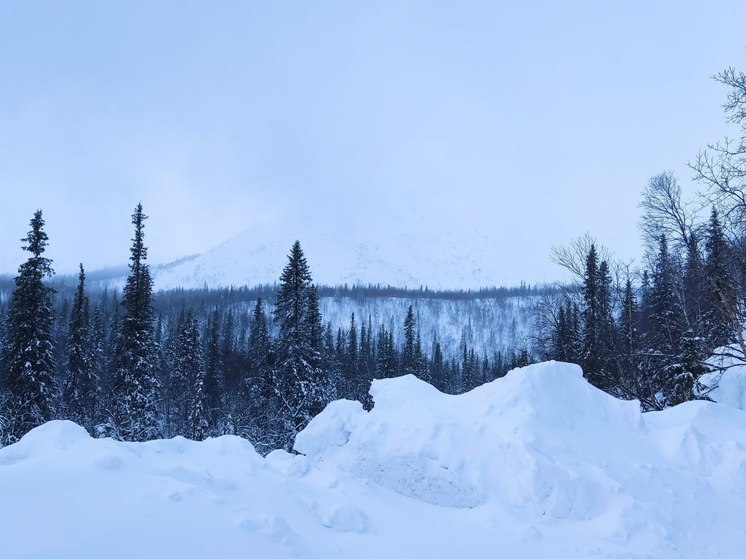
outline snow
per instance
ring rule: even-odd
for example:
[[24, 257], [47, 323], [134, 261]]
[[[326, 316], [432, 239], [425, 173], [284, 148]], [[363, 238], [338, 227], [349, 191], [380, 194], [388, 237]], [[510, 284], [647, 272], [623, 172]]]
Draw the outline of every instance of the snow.
[[[483, 230], [475, 224], [456, 228], [441, 227], [424, 229], [411, 223], [397, 223], [383, 228], [373, 236], [370, 231], [355, 220], [337, 216], [332, 220], [319, 221], [309, 216], [298, 220], [271, 220], [253, 225], [242, 233], [207, 251], [170, 264], [151, 267], [155, 289], [219, 287], [272, 284], [278, 281], [293, 242], [299, 239], [316, 284], [323, 285], [360, 285], [377, 284], [418, 289], [423, 285], [433, 289], [478, 289], [483, 287], [518, 284], [522, 278], [515, 278], [515, 267], [506, 267], [505, 262], [510, 261], [499, 236], [491, 229]], [[112, 287], [123, 285], [124, 277], [104, 283]]]
[[701, 384], [708, 390], [707, 396], [717, 402], [741, 410], [746, 410], [746, 363], [739, 357], [740, 351], [735, 347], [716, 350], [720, 355], [712, 358], [713, 364], [721, 369], [703, 375], [700, 379]]
[[295, 438], [296, 455], [277, 450], [262, 459], [248, 442], [230, 435], [197, 443], [180, 438], [142, 443], [124, 443], [90, 438], [83, 429], [69, 422], [51, 422], [32, 431], [18, 443], [0, 450], [0, 556], [13, 558], [286, 557], [555, 557], [743, 557], [746, 535], [746, 411], [711, 402], [691, 402], [660, 412], [641, 414], [636, 402], [619, 401], [588, 385], [577, 366], [551, 362], [512, 371], [507, 376], [459, 396], [446, 395], [411, 376], [373, 382], [371, 390], [376, 406], [367, 413], [358, 402], [334, 401]]

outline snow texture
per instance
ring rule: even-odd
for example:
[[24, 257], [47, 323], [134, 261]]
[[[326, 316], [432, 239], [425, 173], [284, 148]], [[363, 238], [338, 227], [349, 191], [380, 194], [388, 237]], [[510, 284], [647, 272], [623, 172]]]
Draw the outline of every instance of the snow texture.
[[257, 224], [237, 236], [206, 252], [166, 265], [152, 267], [155, 289], [219, 287], [272, 284], [277, 282], [293, 241], [300, 240], [315, 282], [320, 285], [361, 285], [376, 284], [415, 288], [427, 286], [431, 289], [473, 289], [517, 283], [511, 269], [507, 274], [504, 263], [508, 258], [500, 253], [500, 244], [494, 236], [471, 225], [455, 230], [440, 229], [431, 233], [414, 233], [420, 229], [412, 224], [403, 230], [399, 227], [384, 228], [375, 235], [375, 241], [371, 241], [370, 231], [354, 221], [343, 223], [336, 219], [320, 223], [311, 220], [290, 222], [278, 220]]
[[69, 422], [50, 422], [32, 431], [18, 443], [0, 450], [0, 556], [13, 558], [298, 557], [309, 558], [366, 557], [548, 557], [681, 558], [743, 557], [746, 535], [746, 411], [710, 402], [691, 402], [660, 412], [641, 414], [636, 402], [619, 401], [588, 385], [577, 366], [551, 362], [512, 371], [507, 376], [459, 396], [446, 395], [411, 376], [373, 382], [374, 409], [367, 413], [358, 402], [334, 401], [295, 438], [296, 455], [276, 450], [263, 460], [248, 442], [230, 435], [197, 443], [179, 438], [137, 444], [91, 439], [83, 429]]

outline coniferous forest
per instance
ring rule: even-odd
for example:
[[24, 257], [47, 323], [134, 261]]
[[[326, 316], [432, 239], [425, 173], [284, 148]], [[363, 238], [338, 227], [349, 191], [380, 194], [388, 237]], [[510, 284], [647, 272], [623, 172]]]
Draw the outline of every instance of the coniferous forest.
[[[350, 314], [348, 327], [335, 327], [320, 314], [319, 294], [363, 298], [373, 292], [380, 296], [407, 297], [407, 291], [388, 287], [316, 288], [299, 241], [292, 246], [278, 285], [237, 289], [154, 292], [145, 243], [145, 215], [140, 204], [132, 215], [133, 233], [128, 277], [123, 290], [88, 290], [82, 263], [74, 290], [47, 285], [54, 274], [51, 261], [43, 256], [48, 242], [41, 210], [35, 213], [22, 247], [31, 255], [20, 268], [7, 302], [3, 300], [2, 365], [5, 370], [0, 417], [4, 444], [11, 443], [33, 428], [51, 419], [71, 419], [96, 436], [138, 441], [180, 435], [197, 440], [223, 434], [237, 434], [250, 440], [260, 451], [291, 447], [294, 435], [330, 401], [341, 398], [356, 399], [370, 407], [370, 381], [413, 373], [447, 393], [461, 393], [533, 360], [527, 346], [478, 353], [465, 337], [457, 351], [444, 352], [435, 332], [426, 349], [414, 309], [410, 304], [401, 325], [374, 324], [371, 318]], [[551, 289], [522, 288], [441, 293], [418, 291], [418, 298], [460, 299], [469, 298], [534, 297]]]
[[[96, 436], [138, 441], [180, 435], [199, 440], [219, 434], [240, 434], [262, 451], [292, 447], [293, 436], [331, 401], [346, 398], [372, 405], [368, 391], [372, 379], [413, 374], [447, 393], [460, 393], [501, 376], [510, 369], [543, 358], [579, 363], [590, 383], [622, 399], [638, 399], [645, 410], [656, 410], [690, 400], [705, 398], [713, 386], [700, 383], [702, 374], [727, 367], [730, 357], [742, 363], [746, 356], [743, 328], [746, 311], [746, 75], [730, 67], [715, 78], [730, 89], [724, 106], [728, 120], [739, 127], [739, 139], [710, 144], [689, 166], [703, 189], [692, 198], [684, 195], [675, 175], [668, 171], [651, 178], [642, 195], [642, 237], [646, 255], [642, 267], [619, 262], [589, 235], [554, 251], [554, 260], [573, 274], [576, 281], [553, 288], [521, 290], [535, 298], [536, 329], [532, 345], [479, 353], [464, 340], [457, 352], [444, 353], [436, 332], [428, 332], [427, 348], [412, 305], [400, 325], [375, 324], [369, 316], [350, 316], [347, 328], [334, 327], [321, 316], [320, 289], [316, 286], [299, 241], [292, 246], [277, 285], [235, 290], [175, 291], [155, 294], [147, 258], [144, 209], [139, 204], [132, 215], [133, 234], [127, 280], [122, 290], [87, 292], [85, 270], [81, 263], [76, 289], [59, 293], [48, 282], [54, 273], [51, 261], [44, 256], [48, 241], [41, 209], [34, 214], [22, 247], [29, 257], [19, 268], [9, 299], [0, 301], [2, 316], [1, 346], [0, 433], [3, 445], [14, 442], [34, 427], [54, 418], [72, 419]], [[455, 293], [439, 295], [446, 298], [499, 296], [506, 291], [488, 290], [475, 294]], [[368, 287], [396, 297], [400, 290]], [[361, 297], [366, 287], [343, 288]]]
[[640, 226], [645, 257], [641, 267], [619, 262], [589, 235], [554, 250], [553, 260], [571, 272], [575, 280], [538, 305], [536, 347], [541, 358], [581, 363], [588, 381], [619, 398], [640, 400], [643, 410], [657, 410], [694, 399], [706, 399], [718, 382], [700, 383], [701, 375], [713, 371], [721, 373], [746, 359], [744, 328], [746, 321], [746, 124], [746, 74], [730, 67], [713, 77], [729, 91], [723, 108], [728, 122], [738, 127], [737, 137], [710, 144], [688, 165], [700, 190], [687, 196], [672, 171], [652, 176], [642, 193]]

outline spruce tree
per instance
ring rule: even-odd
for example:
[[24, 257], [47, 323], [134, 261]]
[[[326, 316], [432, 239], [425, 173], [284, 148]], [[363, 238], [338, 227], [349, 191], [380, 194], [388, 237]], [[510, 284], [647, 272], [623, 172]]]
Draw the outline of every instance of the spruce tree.
[[585, 376], [595, 385], [601, 384], [600, 375], [601, 370], [600, 355], [599, 331], [600, 327], [599, 323], [598, 292], [598, 282], [599, 274], [598, 259], [595, 245], [592, 244], [586, 258], [583, 288], [583, 335], [582, 364]]
[[683, 357], [681, 351], [685, 323], [684, 314], [677, 292], [677, 277], [672, 256], [669, 252], [666, 236], [661, 235], [652, 276], [652, 284], [650, 290], [650, 331], [648, 339], [648, 355], [646, 367], [647, 379], [652, 401], [656, 402], [656, 407], [664, 407], [668, 399], [668, 392], [673, 384], [672, 377], [678, 374]]
[[37, 210], [30, 222], [31, 229], [23, 240], [22, 248], [32, 254], [28, 260], [20, 266], [18, 275], [15, 279], [15, 288], [11, 296], [8, 312], [3, 362], [5, 366], [0, 383], [0, 392], [4, 393], [5, 409], [0, 411], [0, 415], [6, 418], [4, 437], [6, 444], [14, 442], [30, 430], [53, 418], [53, 404], [56, 394], [54, 375], [53, 346], [51, 333], [53, 322], [52, 297], [54, 290], [43, 282], [44, 278], [52, 276], [51, 260], [43, 256], [48, 242], [41, 210]]
[[416, 324], [412, 305], [410, 305], [407, 312], [404, 323], [404, 347], [402, 353], [402, 374], [417, 374], [417, 364], [415, 342], [416, 344]]
[[69, 325], [69, 337], [67, 363], [67, 375], [62, 394], [62, 402], [63, 418], [69, 419], [90, 430], [93, 426], [96, 401], [96, 389], [98, 381], [93, 362], [94, 354], [91, 345], [92, 337], [90, 332], [89, 301], [85, 293], [85, 272], [82, 264], [80, 264], [79, 279], [72, 306]]
[[249, 331], [247, 361], [249, 370], [244, 384], [238, 415], [239, 423], [245, 424], [245, 434], [260, 452], [274, 450], [274, 436], [279, 430], [278, 406], [275, 396], [272, 375], [272, 349], [267, 320], [262, 299], [258, 298], [255, 304]]
[[316, 319], [309, 319], [309, 313], [313, 310], [310, 304], [313, 292], [311, 274], [300, 244], [297, 240], [292, 247], [285, 267], [280, 278], [280, 284], [275, 306], [274, 319], [280, 329], [277, 346], [277, 362], [274, 373], [274, 385], [283, 423], [283, 443], [286, 448], [290, 449], [292, 439], [310, 420], [313, 416], [321, 411], [326, 403], [324, 380], [320, 365], [321, 361], [318, 349], [313, 347], [315, 335], [314, 330], [318, 325]]
[[220, 321], [219, 312], [216, 306], [208, 320], [204, 337], [204, 351], [206, 366], [206, 375], [204, 380], [205, 404], [206, 408], [205, 412], [210, 419], [210, 424], [216, 426], [222, 417], [223, 413], [222, 402], [223, 385], [222, 381], [224, 368], [223, 355], [221, 351], [220, 336]]
[[176, 355], [175, 370], [172, 387], [172, 396], [175, 404], [172, 408], [172, 412], [177, 420], [176, 424], [179, 428], [178, 432], [194, 440], [204, 440], [211, 432], [211, 428], [206, 410], [206, 396], [204, 388], [206, 372], [204, 359], [199, 338], [199, 328], [197, 320], [190, 311], [186, 316], [179, 337]]
[[707, 231], [705, 270], [707, 293], [703, 320], [710, 350], [732, 343], [736, 337], [736, 328], [738, 312], [737, 289], [729, 264], [732, 256], [716, 211], [713, 207]]
[[601, 368], [597, 375], [598, 386], [608, 391], [613, 391], [618, 383], [618, 369], [616, 356], [617, 352], [616, 341], [616, 326], [614, 322], [612, 295], [612, 282], [607, 261], [602, 261], [598, 267], [597, 290], [597, 308], [598, 312], [597, 321], [597, 332], [598, 338], [597, 347], [601, 357], [599, 364]]
[[681, 355], [680, 360], [669, 367], [669, 374], [666, 380], [668, 384], [664, 387], [665, 405], [672, 406], [698, 398], [696, 387], [700, 376], [710, 370], [702, 359], [703, 354], [700, 346], [702, 339], [694, 334], [693, 330], [688, 330], [683, 335], [681, 341]]
[[114, 435], [123, 440], [142, 441], [157, 438], [161, 433], [159, 412], [160, 396], [160, 385], [157, 368], [158, 358], [154, 332], [154, 315], [152, 305], [152, 280], [147, 262], [147, 249], [144, 244], [144, 222], [147, 217], [143, 213], [142, 205], [138, 204], [132, 217], [135, 232], [132, 242], [130, 261], [130, 272], [124, 288], [122, 304], [124, 310], [114, 352], [114, 384], [112, 388], [112, 416]]

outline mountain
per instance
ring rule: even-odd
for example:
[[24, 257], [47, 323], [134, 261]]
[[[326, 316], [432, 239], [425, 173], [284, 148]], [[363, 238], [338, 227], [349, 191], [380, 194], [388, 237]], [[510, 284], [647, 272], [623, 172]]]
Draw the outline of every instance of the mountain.
[[374, 230], [349, 217], [330, 220], [273, 221], [253, 226], [237, 236], [206, 252], [167, 266], [154, 267], [155, 289], [193, 288], [270, 284], [277, 281], [285, 264], [288, 251], [295, 240], [300, 240], [316, 284], [331, 285], [356, 284], [362, 285], [377, 284], [413, 288], [425, 286], [431, 289], [471, 289], [508, 284], [515, 275], [515, 269], [501, 252], [494, 236], [474, 226], [455, 229], [424, 227], [416, 221], [409, 227], [387, 227]]

